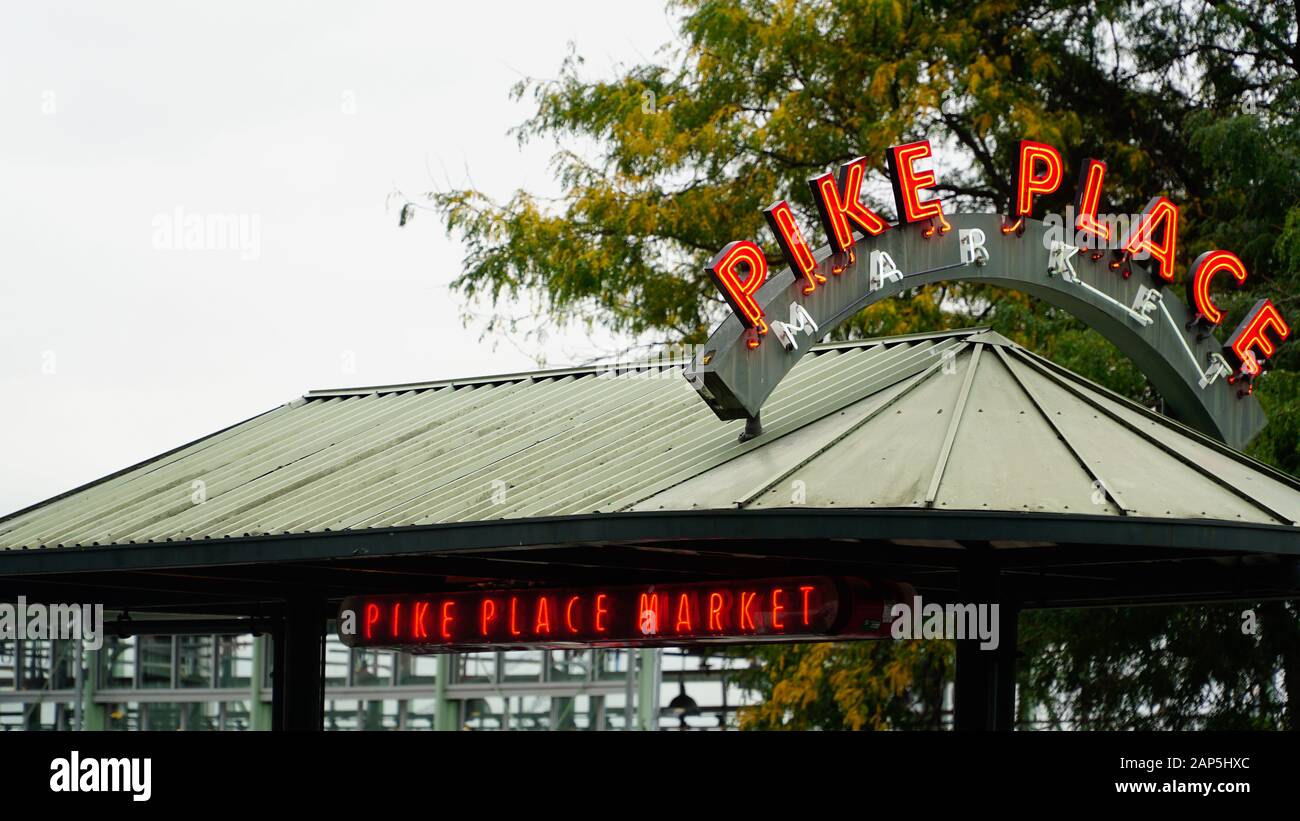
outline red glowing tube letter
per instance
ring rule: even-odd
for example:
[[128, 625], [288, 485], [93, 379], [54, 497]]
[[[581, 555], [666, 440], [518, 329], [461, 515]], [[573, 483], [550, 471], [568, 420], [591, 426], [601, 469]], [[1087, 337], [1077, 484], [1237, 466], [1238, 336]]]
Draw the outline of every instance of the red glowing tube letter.
[[787, 264], [794, 273], [804, 276], [806, 283], [802, 291], [808, 295], [815, 290], [818, 284], [826, 282], [826, 278], [816, 271], [816, 264], [812, 251], [805, 240], [795, 221], [793, 210], [786, 201], [782, 200], [765, 209], [763, 213], [771, 230], [775, 236]]
[[365, 633], [366, 638], [373, 638], [373, 626], [378, 623], [380, 616], [380, 609], [378, 605], [374, 603], [367, 603], [366, 608]]
[[693, 630], [689, 599], [687, 593], [682, 593], [679, 597], [676, 620], [674, 628], [677, 633], [691, 633]]
[[752, 609], [757, 596], [757, 592], [746, 592], [742, 591], [740, 595], [741, 608], [739, 628], [743, 630], [748, 626], [748, 629], [757, 629]]
[[391, 625], [392, 629], [392, 635], [396, 637], [400, 636], [400, 628], [399, 623], [401, 603], [396, 601], [393, 606], [393, 613]]
[[1156, 272], [1158, 277], [1165, 282], [1173, 282], [1178, 223], [1178, 207], [1165, 197], [1156, 197], [1149, 201], [1135, 230], [1131, 231], [1123, 249], [1131, 254], [1146, 251], [1157, 261]]
[[516, 636], [522, 635], [517, 626], [517, 613], [518, 597], [513, 595], [510, 599], [510, 607], [509, 628], [511, 635]]
[[[1032, 215], [1034, 196], [1054, 194], [1063, 182], [1064, 165], [1060, 155], [1054, 148], [1045, 144], [1022, 139], [1019, 144], [1016, 161], [1013, 165], [1014, 216], [1022, 218]], [[1036, 173], [1040, 168], [1042, 173]]]
[[712, 631], [721, 631], [724, 629], [721, 616], [724, 605], [724, 599], [721, 593], [715, 592], [711, 592], [709, 598], [709, 610], [708, 629]]
[[934, 187], [937, 182], [934, 170], [920, 172], [915, 169], [914, 162], [931, 156], [931, 147], [928, 139], [890, 148], [885, 154], [897, 209], [900, 220], [909, 223], [935, 219], [940, 223], [942, 232], [948, 230], [948, 224], [944, 217], [941, 202], [937, 199], [920, 202], [919, 195], [921, 189]]
[[811, 593], [815, 588], [811, 586], [801, 586], [800, 589], [803, 594], [803, 624], [806, 626], [810, 624], [810, 614], [809, 601]]
[[489, 635], [489, 627], [491, 622], [495, 620], [496, 616], [496, 606], [494, 600], [490, 599], [484, 599], [481, 606], [481, 631], [483, 636]]
[[825, 232], [834, 250], [841, 252], [849, 251], [854, 245], [852, 229], [855, 225], [865, 233], [874, 236], [888, 229], [889, 225], [878, 215], [861, 203], [861, 188], [865, 176], [867, 161], [865, 157], [859, 157], [841, 166], [838, 181], [830, 172], [809, 181], [816, 207]]
[[[1262, 299], [1257, 302], [1247, 317], [1240, 324], [1229, 338], [1224, 347], [1225, 353], [1230, 353], [1236, 360], [1242, 372], [1248, 375], [1257, 375], [1261, 369], [1259, 361], [1272, 355], [1277, 348], [1266, 332], [1271, 329], [1277, 338], [1277, 344], [1281, 344], [1290, 334], [1290, 328], [1270, 300]], [[1258, 349], [1263, 357], [1256, 357], [1252, 349]]]
[[781, 601], [781, 597], [784, 592], [782, 588], [775, 588], [772, 594], [772, 614], [771, 621], [774, 629], [783, 630], [785, 625], [780, 621], [780, 614], [785, 608]]
[[[651, 594], [641, 593], [639, 597], [637, 617], [638, 628], [644, 633], [660, 633], [664, 629], [663, 622], [663, 610], [660, 593]], [[647, 623], [646, 618], [647, 612], [653, 612], [653, 622]]]
[[451, 612], [456, 602], [448, 600], [444, 602], [441, 610], [440, 633], [442, 638], [448, 640], [452, 638], [449, 626], [455, 619]]
[[[747, 327], [753, 328], [760, 334], [766, 334], [768, 330], [762, 309], [752, 296], [767, 278], [767, 261], [762, 251], [755, 243], [748, 241], [735, 241], [729, 244], [710, 261], [707, 270], [742, 323]], [[746, 278], [741, 279], [742, 270]]]
[[601, 593], [596, 596], [595, 603], [595, 615], [594, 624], [596, 632], [607, 632], [607, 626], [603, 622], [602, 617], [609, 612], [604, 606], [604, 601], [608, 598], [606, 594]]
[[426, 626], [427, 615], [430, 603], [426, 602], [417, 602], [414, 604], [413, 625], [412, 636], [415, 638], [427, 638], [428, 634]]
[[570, 597], [566, 604], [565, 613], [565, 624], [570, 633], [576, 635], [579, 631], [579, 626], [573, 621], [573, 609], [579, 600], [579, 596], [575, 595]]
[[1090, 234], [1100, 240], [1104, 241], [1110, 238], [1109, 226], [1099, 221], [1097, 216], [1100, 204], [1101, 193], [1107, 167], [1105, 162], [1088, 158], [1081, 170], [1075, 199], [1076, 231], [1085, 234]]
[[1198, 319], [1213, 327], [1222, 323], [1223, 315], [1211, 298], [1209, 288], [1213, 277], [1222, 270], [1231, 274], [1238, 286], [1244, 283], [1247, 278], [1247, 272], [1244, 265], [1236, 255], [1228, 251], [1216, 250], [1201, 254], [1193, 263], [1192, 270], [1187, 282], [1188, 301], [1194, 306], [1198, 314]]
[[548, 600], [544, 595], [538, 598], [534, 632], [539, 635], [550, 634], [551, 630]]

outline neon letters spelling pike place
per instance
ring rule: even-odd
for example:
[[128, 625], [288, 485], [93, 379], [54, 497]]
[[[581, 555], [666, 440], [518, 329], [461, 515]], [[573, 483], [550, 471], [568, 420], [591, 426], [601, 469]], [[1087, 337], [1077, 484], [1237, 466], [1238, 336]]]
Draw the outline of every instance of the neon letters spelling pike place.
[[[838, 174], [826, 173], [808, 180], [818, 217], [833, 254], [832, 275], [840, 273], [853, 260], [855, 233], [870, 237], [915, 226], [926, 238], [947, 233], [951, 228], [938, 198], [922, 199], [922, 193], [937, 184], [935, 171], [918, 169], [917, 163], [933, 158], [929, 140], [923, 140], [891, 147], [884, 156], [899, 221], [893, 226], [861, 201], [861, 189], [868, 167], [867, 157], [859, 157], [840, 166]], [[1156, 284], [1173, 285], [1180, 215], [1178, 206], [1165, 196], [1153, 197], [1123, 236], [1111, 237], [1111, 226], [1098, 217], [1107, 170], [1106, 162], [1088, 157], [1081, 163], [1074, 201], [1074, 229], [1097, 260], [1108, 245], [1112, 247], [1109, 267], [1122, 277], [1130, 275], [1129, 260], [1148, 258]], [[747, 331], [747, 346], [757, 348], [769, 331], [764, 311], [753, 296], [769, 275], [765, 253], [758, 244], [748, 239], [730, 242], [708, 264], [706, 269]], [[1024, 221], [1033, 215], [1035, 198], [1057, 193], [1065, 179], [1065, 164], [1058, 150], [1043, 143], [1022, 139], [1014, 149], [1012, 195], [1002, 228], [1003, 234], [1023, 235]], [[1235, 371], [1233, 379], [1244, 377], [1248, 383], [1290, 334], [1290, 327], [1270, 299], [1259, 300], [1222, 346], [1224, 355]], [[1211, 298], [1210, 286], [1216, 275], [1225, 274], [1239, 287], [1249, 276], [1241, 260], [1229, 250], [1213, 250], [1197, 256], [1186, 279], [1187, 298], [1195, 310], [1194, 322], [1206, 333], [1222, 323], [1224, 314]], [[788, 202], [782, 199], [764, 210], [765, 219], [790, 270], [803, 281], [803, 294], [811, 294], [826, 280]]]

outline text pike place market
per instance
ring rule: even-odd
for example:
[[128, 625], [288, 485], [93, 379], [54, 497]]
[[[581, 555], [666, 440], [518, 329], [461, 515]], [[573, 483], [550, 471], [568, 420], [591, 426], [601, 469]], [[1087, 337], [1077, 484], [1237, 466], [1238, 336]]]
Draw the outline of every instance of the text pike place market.
[[[933, 159], [929, 139], [891, 147], [884, 156], [899, 220], [893, 226], [861, 201], [861, 191], [869, 160], [862, 156], [842, 165], [837, 174], [826, 173], [809, 181], [819, 220], [833, 254], [832, 276], [852, 262], [856, 235], [873, 236], [914, 226], [927, 238], [950, 231], [940, 199], [922, 199], [922, 192], [938, 184], [934, 170], [920, 170], [916, 163]], [[1156, 285], [1174, 284], [1180, 208], [1166, 196], [1153, 197], [1124, 236], [1111, 237], [1112, 226], [1098, 216], [1107, 172], [1106, 162], [1090, 158], [1082, 160], [1074, 198], [1075, 234], [1094, 261], [1109, 253], [1109, 267], [1119, 276], [1130, 276], [1130, 259], [1149, 258]], [[748, 347], [757, 348], [769, 331], [767, 317], [753, 296], [769, 275], [764, 251], [753, 241], [740, 240], [729, 243], [710, 262], [706, 269], [746, 329]], [[1002, 227], [1003, 234], [1023, 236], [1025, 220], [1033, 217], [1035, 198], [1056, 193], [1064, 183], [1065, 165], [1060, 153], [1049, 145], [1023, 139], [1012, 156], [1012, 199]], [[1229, 381], [1245, 380], [1247, 387], [1291, 330], [1272, 301], [1260, 299], [1223, 345], [1223, 354], [1234, 372]], [[1241, 260], [1230, 250], [1213, 250], [1196, 257], [1186, 280], [1187, 299], [1195, 310], [1194, 323], [1206, 334], [1221, 323], [1224, 315], [1210, 296], [1210, 284], [1221, 273], [1239, 287], [1249, 276]], [[767, 223], [796, 281], [803, 277], [803, 294], [811, 294], [826, 281], [787, 201], [781, 200], [764, 210]]]
[[804, 577], [792, 578], [630, 586], [530, 589], [494, 589], [426, 595], [353, 596], [342, 601], [337, 628], [343, 644], [356, 647], [394, 647], [418, 653], [535, 647], [648, 646], [667, 644], [824, 640], [829, 637], [882, 638], [890, 636], [890, 607], [912, 595], [910, 586], [846, 578]]

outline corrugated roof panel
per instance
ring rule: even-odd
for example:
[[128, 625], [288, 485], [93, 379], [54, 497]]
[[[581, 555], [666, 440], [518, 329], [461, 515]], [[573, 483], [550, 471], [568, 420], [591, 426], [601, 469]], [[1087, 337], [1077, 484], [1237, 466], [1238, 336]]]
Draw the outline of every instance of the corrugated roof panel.
[[818, 453], [804, 465], [749, 503], [748, 508], [789, 507], [790, 481], [803, 481], [809, 507], [914, 507], [922, 504], [931, 469], [938, 459], [946, 423], [961, 386], [961, 379], [944, 375], [942, 362], [934, 362], [925, 376], [901, 398], [851, 428], [843, 438]]
[[[1035, 510], [1122, 515], [1124, 506], [1144, 515], [1292, 522], [1300, 516], [1300, 486], [1190, 431], [1044, 364], [999, 336], [978, 329], [818, 347], [782, 382], [764, 408], [764, 435], [742, 444], [736, 440], [743, 423], [718, 421], [682, 377], [681, 368], [607, 378], [598, 367], [404, 386], [319, 392], [0, 522], [0, 548], [83, 545], [388, 528], [419, 524], [638, 510], [790, 506], [792, 481], [803, 480], [807, 506]], [[1095, 475], [1107, 480], [1113, 500], [1092, 504]], [[194, 481], [204, 482], [206, 501], [193, 503]]]
[[[991, 500], [1003, 500], [1003, 505], [1011, 509], [1087, 513], [1118, 513], [1101, 494], [1100, 505], [1094, 504], [1093, 478], [1078, 461], [1054, 429], [1037, 410], [993, 349], [981, 355], [978, 369], [939, 488], [934, 506], [941, 509], [989, 509]], [[1024, 465], [1037, 466], [1039, 470], [1025, 470]], [[969, 356], [958, 368], [968, 364]]]
[[1104, 484], [1113, 487], [1137, 515], [1182, 518], [1211, 518], [1283, 524], [1252, 502], [1209, 478], [1204, 471], [1193, 469], [1091, 405], [1081, 401], [1058, 381], [1021, 360], [1012, 359], [1012, 368], [1041, 398], [1047, 413], [1052, 414]]

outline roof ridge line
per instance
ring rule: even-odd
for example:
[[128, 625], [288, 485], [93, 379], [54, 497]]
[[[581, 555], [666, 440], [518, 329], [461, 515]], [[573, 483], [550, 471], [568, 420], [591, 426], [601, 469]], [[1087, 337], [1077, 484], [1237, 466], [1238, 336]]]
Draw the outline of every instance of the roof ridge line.
[[[308, 391], [301, 400], [349, 396], [394, 393], [450, 387], [463, 387], [556, 378], [566, 376], [597, 376], [604, 373], [635, 372], [683, 368], [691, 364], [693, 359], [675, 359], [600, 363], [530, 371], [513, 372], [395, 384], [318, 389]], [[969, 336], [992, 331], [990, 326], [983, 325], [974, 327], [902, 334], [841, 341], [815, 343], [808, 349], [812, 353], [859, 348], [882, 344], [889, 345], [928, 339], [941, 339]]]

